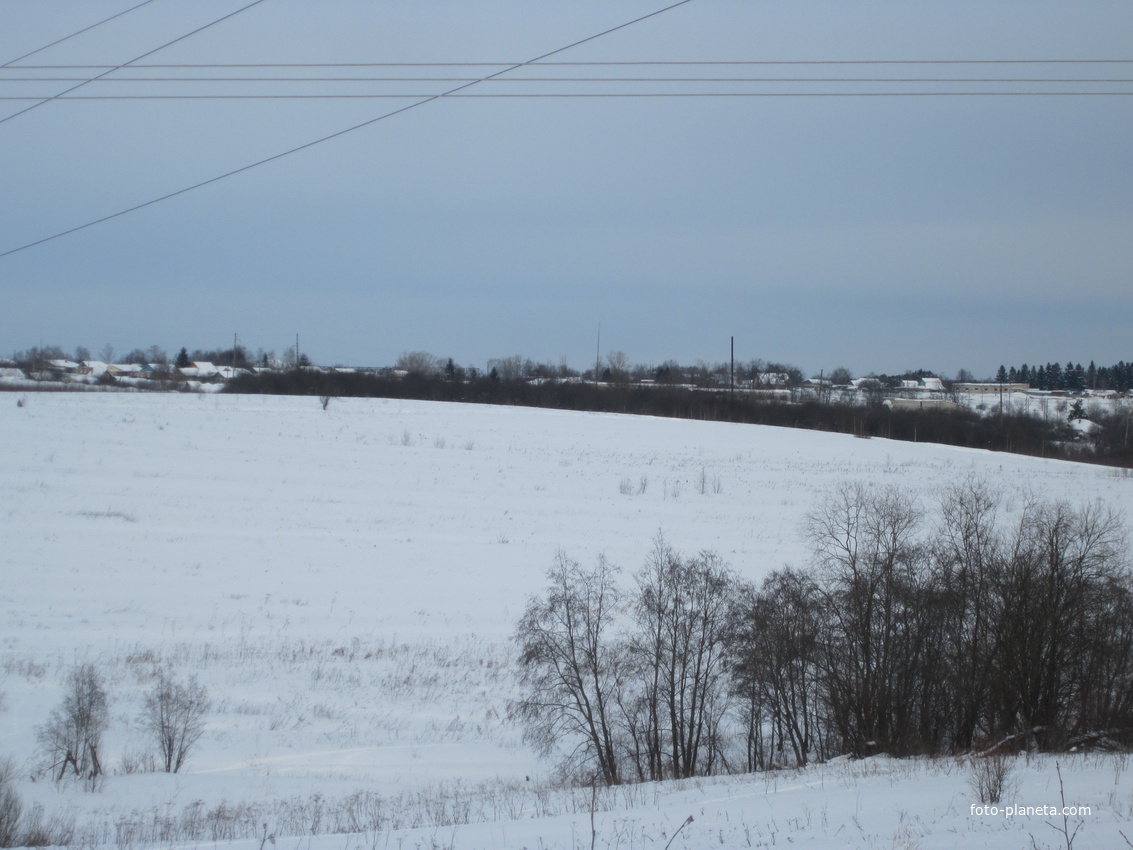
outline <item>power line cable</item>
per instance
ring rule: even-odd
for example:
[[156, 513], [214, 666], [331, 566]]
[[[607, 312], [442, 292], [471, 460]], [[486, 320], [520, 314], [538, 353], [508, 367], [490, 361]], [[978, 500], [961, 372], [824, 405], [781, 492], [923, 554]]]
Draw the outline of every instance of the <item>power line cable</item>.
[[[718, 83], [1036, 83], [1133, 83], [1133, 78], [1049, 77], [528, 77], [482, 80], [493, 83]], [[474, 82], [481, 79], [473, 77], [389, 77], [139, 77], [100, 79], [98, 84], [179, 83], [311, 83]], [[39, 82], [67, 82], [82, 78], [38, 77], [21, 77], [7, 80], [0, 79], [0, 84]]]
[[263, 0], [252, 0], [254, 1], [235, 11], [225, 15], [188, 33], [178, 37], [127, 62], [111, 68], [103, 73], [75, 85], [58, 94], [38, 102], [0, 120], [0, 124], [4, 123], [74, 91], [88, 84], [131, 64], [201, 32], [265, 1]]
[[463, 84], [440, 94], [434, 95], [331, 134], [211, 178], [120, 211], [0, 253], [1, 258], [74, 233], [184, 194], [291, 155], [456, 93], [487, 80], [532, 64], [652, 18], [692, 2], [692, 0], [681, 0], [675, 3], [576, 41], [524, 62], [519, 63], [476, 81]]
[[[337, 83], [351, 86], [342, 92], [256, 93], [211, 94], [199, 92], [97, 95], [58, 95], [55, 100], [306, 100], [329, 99], [427, 99], [437, 92], [408, 93], [400, 90], [358, 91], [356, 84], [455, 83], [488, 83], [526, 86], [533, 89], [517, 93], [457, 93], [453, 98], [626, 97], [668, 97], [675, 98], [720, 97], [811, 96], [975, 96], [1042, 95], [1049, 96], [1122, 94], [1126, 92], [1069, 90], [1039, 91], [1016, 88], [1006, 91], [870, 91], [843, 90], [830, 92], [761, 90], [749, 91], [710, 90], [660, 91], [639, 90], [639, 86], [679, 83], [719, 86], [748, 85], [797, 87], [819, 84], [955, 85], [960, 84], [972, 86], [992, 84], [1014, 86], [1055, 85], [1127, 85], [1133, 82], [1130, 77], [974, 76], [728, 76], [528, 76], [462, 77], [440, 76], [241, 76], [131, 76], [98, 79], [98, 84], [120, 84], [148, 85], [158, 83], [173, 84], [182, 89], [185, 84], [255, 85], [292, 83], [324, 85]], [[630, 86], [626, 91], [539, 91], [548, 85], [584, 84], [602, 89]], [[21, 77], [6, 79], [0, 73], [0, 86], [75, 80], [67, 77]], [[39, 96], [0, 95], [0, 101], [40, 100]], [[565, 66], [571, 63], [528, 64], [527, 68]]]
[[[351, 88], [337, 92], [234, 93], [218, 94], [197, 92], [58, 96], [56, 100], [296, 100], [403, 99], [422, 100], [435, 96], [437, 92], [406, 92], [388, 88], [376, 91], [357, 90], [354, 84], [475, 83], [526, 87], [528, 91], [487, 93], [460, 91], [446, 95], [454, 99], [529, 98], [636, 98], [760, 97], [819, 96], [826, 97], [999, 96], [1076, 96], [1127, 95], [1127, 91], [1066, 89], [1034, 90], [1034, 85], [1127, 85], [1133, 82], [1131, 77], [964, 77], [948, 76], [926, 77], [789, 77], [769, 76], [747, 77], [660, 77], [654, 76], [548, 77], [518, 76], [485, 78], [422, 77], [142, 77], [103, 79], [98, 83], [171, 84], [242, 84], [249, 86], [260, 83], [349, 84]], [[915, 85], [918, 89], [883, 91], [859, 88], [860, 84]], [[693, 90], [675, 91], [639, 88], [674, 83], [698, 84]], [[855, 87], [836, 91], [809, 91], [799, 88], [830, 83]], [[957, 85], [974, 87], [961, 90], [924, 90], [925, 86]], [[36, 96], [0, 95], [0, 101], [38, 100]], [[35, 83], [58, 79], [49, 77], [11, 80], [5, 82]], [[716, 86], [757, 85], [757, 90], [735, 91]], [[1014, 87], [1008, 90], [981, 90], [975, 87], [991, 84]], [[571, 83], [571, 91], [547, 90], [548, 85], [556, 87]], [[577, 90], [579, 83], [591, 88]]]
[[[230, 100], [414, 100], [444, 97], [454, 100], [523, 99], [678, 99], [714, 98], [723, 99], [760, 98], [843, 98], [982, 97], [1082, 97], [1133, 96], [1133, 91], [957, 91], [953, 91], [809, 92], [640, 92], [546, 93], [514, 93], [434, 95], [418, 94], [227, 95], [137, 95], [65, 97], [60, 100], [75, 101]], [[28, 100], [35, 98], [0, 97], [0, 102]]]
[[[664, 66], [776, 66], [893, 65], [1060, 65], [1133, 64], [1133, 59], [971, 59], [949, 60], [890, 60], [699, 60], [677, 61], [576, 61], [544, 62], [537, 60], [526, 62], [391, 62], [365, 63], [247, 63], [231, 64], [209, 63], [184, 63], [180, 64], [130, 63], [130, 69], [312, 68], [458, 67], [499, 67], [514, 68], [537, 64], [541, 67]], [[86, 70], [117, 69], [122, 66], [106, 65], [26, 65], [17, 67], [21, 69], [82, 69]]]
[[53, 47], [79, 35], [90, 31], [154, 1], [155, 0], [146, 0], [132, 7], [70, 34], [3, 64], [0, 68], [6, 68], [29, 57]]

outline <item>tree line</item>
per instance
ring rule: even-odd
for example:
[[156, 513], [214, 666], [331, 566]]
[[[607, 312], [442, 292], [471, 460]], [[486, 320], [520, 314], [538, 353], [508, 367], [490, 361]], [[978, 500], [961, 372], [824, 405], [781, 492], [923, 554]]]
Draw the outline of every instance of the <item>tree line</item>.
[[775, 570], [757, 586], [742, 580], [711, 551], [688, 557], [675, 552], [659, 534], [628, 592], [617, 569], [601, 558], [589, 569], [560, 552], [549, 572], [546, 592], [530, 600], [516, 628], [523, 695], [512, 708], [530, 743], [560, 756], [566, 773], [587, 780], [616, 783], [795, 765], [843, 754], [960, 754], [1004, 747], [1055, 750], [1077, 746], [1133, 744], [1133, 589], [1124, 525], [1118, 515], [1096, 503], [1079, 506], [1016, 495], [1009, 498], [982, 481], [969, 480], [943, 491], [930, 512], [907, 491], [846, 483], [829, 494], [804, 522], [812, 559], [806, 567]]
[[79, 346], [70, 352], [56, 345], [46, 345], [15, 352], [12, 359], [20, 367], [33, 372], [42, 370], [50, 360], [72, 360], [79, 363], [97, 360], [106, 363], [132, 364], [182, 368], [193, 362], [210, 362], [216, 365], [228, 365], [243, 368], [282, 362], [286, 365], [294, 366], [294, 357], [289, 361], [276, 361], [274, 352], [261, 349], [252, 355], [244, 346], [213, 349], [189, 349], [182, 347], [172, 359], [166, 350], [156, 344], [145, 348], [135, 348], [122, 354], [116, 353], [113, 346], [108, 345], [94, 355], [87, 347]]
[[[296, 360], [292, 349], [286, 359], [289, 367], [242, 373], [226, 383], [225, 392], [306, 395], [324, 397], [378, 397], [542, 407], [770, 425], [933, 443], [1133, 467], [1133, 418], [1128, 411], [1090, 413], [1090, 418], [1101, 427], [1086, 435], [1072, 431], [1062, 416], [1048, 420], [1009, 408], [991, 416], [974, 410], [892, 409], [884, 404], [884, 388], [899, 386], [901, 381], [932, 376], [920, 369], [900, 376], [877, 376], [863, 397], [854, 400], [826, 392], [799, 392], [803, 373], [791, 365], [754, 360], [738, 365], [732, 374], [727, 363], [684, 366], [668, 361], [659, 367], [631, 366], [623, 352], [610, 352], [604, 365], [582, 374], [562, 364], [538, 363], [516, 356], [489, 361], [485, 369], [462, 366], [424, 352], [402, 353], [395, 369], [349, 371], [312, 369], [305, 353]], [[253, 357], [239, 345], [233, 349], [208, 351], [180, 349], [173, 365], [186, 365], [190, 359], [248, 367], [261, 363], [281, 364], [267, 351]], [[1123, 362], [1115, 366], [1083, 371], [1083, 381], [1112, 388], [1133, 377]], [[28, 364], [62, 352], [47, 348], [21, 353]], [[1026, 365], [1019, 370], [1001, 369], [1002, 377], [1031, 378], [1033, 372]], [[777, 395], [729, 391], [732, 378], [738, 386], [777, 391]], [[829, 374], [833, 383], [849, 382], [851, 373], [840, 367]], [[1055, 365], [1041, 367], [1043, 376], [1068, 373]], [[163, 351], [136, 351], [129, 356], [159, 355], [167, 360]], [[155, 387], [171, 388], [158, 380]]]
[[[484, 369], [460, 365], [451, 358], [442, 358], [420, 350], [401, 353], [392, 369], [417, 377], [465, 380], [493, 376], [501, 381], [527, 380], [576, 379], [622, 383], [652, 383], [710, 388], [737, 386], [752, 388], [798, 388], [806, 382], [804, 371], [792, 364], [754, 359], [726, 363], [700, 361], [686, 365], [670, 359], [658, 365], [634, 364], [623, 351], [610, 351], [603, 361], [581, 370], [570, 368], [563, 359], [558, 363], [537, 362], [517, 355], [489, 360]], [[94, 355], [83, 345], [69, 351], [57, 345], [38, 346], [14, 353], [12, 360], [25, 368], [38, 369], [48, 360], [73, 360], [165, 365], [205, 361], [238, 368], [311, 366], [311, 359], [290, 346], [278, 360], [274, 351], [259, 349], [253, 354], [243, 346], [188, 349], [184, 346], [174, 359], [159, 345], [133, 349], [119, 356], [109, 343]], [[1037, 389], [1056, 391], [1108, 390], [1126, 392], [1133, 389], [1133, 363], [1119, 362], [1109, 366], [1087, 365], [1070, 361], [1063, 365], [1056, 361], [1037, 365], [999, 366], [993, 380], [1003, 383], [1027, 383]], [[934, 371], [919, 369], [893, 375], [870, 373], [867, 377], [883, 387], [897, 387], [901, 381], [939, 376], [948, 387], [952, 381]], [[821, 373], [833, 385], [847, 385], [853, 379], [850, 370], [840, 366]], [[965, 368], [956, 374], [956, 381], [971, 382], [978, 379]]]
[[537, 407], [556, 409], [633, 414], [797, 428], [918, 442], [926, 442], [1133, 467], [1130, 414], [1093, 415], [1102, 428], [1082, 443], [1062, 419], [1048, 420], [1010, 409], [993, 416], [965, 409], [947, 411], [892, 409], [877, 399], [865, 404], [831, 401], [813, 396], [800, 396], [796, 400], [768, 398], [724, 391], [706, 391], [683, 385], [597, 384], [591, 382], [510, 380], [481, 372], [448, 378], [444, 373], [395, 375], [386, 373], [294, 370], [237, 376], [226, 384], [225, 392], [307, 395], [326, 397], [378, 397]]
[[1001, 365], [997, 371], [996, 380], [1000, 382], [1027, 383], [1037, 389], [1052, 391], [1112, 390], [1125, 393], [1133, 387], [1133, 364], [1122, 361], [1110, 366], [1097, 367], [1092, 360], [1085, 369], [1081, 364], [1068, 361], [1064, 366], [1056, 362], [1031, 367], [1025, 363], [1018, 367]]

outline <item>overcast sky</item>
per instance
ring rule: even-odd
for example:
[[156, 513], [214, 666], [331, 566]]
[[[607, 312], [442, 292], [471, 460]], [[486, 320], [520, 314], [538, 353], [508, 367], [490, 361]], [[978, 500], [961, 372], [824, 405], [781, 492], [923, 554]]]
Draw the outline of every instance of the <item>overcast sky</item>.
[[[281, 353], [296, 340], [318, 364], [389, 365], [402, 351], [425, 350], [470, 366], [511, 354], [586, 368], [601, 350], [623, 350], [634, 363], [725, 361], [734, 335], [737, 358], [786, 361], [814, 373], [844, 364], [857, 374], [919, 368], [990, 376], [1000, 363], [1129, 360], [1133, 289], [1133, 95], [1049, 96], [1034, 92], [1132, 92], [1133, 64], [1050, 64], [1050, 60], [1133, 60], [1133, 2], [1059, 1], [695, 0], [446, 97], [424, 100], [665, 8], [665, 1], [428, 2], [267, 0], [160, 50], [149, 53], [248, 4], [250, 0], [152, 0], [135, 10], [0, 69], [0, 98], [49, 97], [118, 65], [131, 64], [81, 88], [48, 103], [0, 123], [0, 252], [10, 251], [411, 106], [407, 111], [146, 208], [0, 258], [0, 356], [35, 345], [206, 348], [240, 343]], [[0, 66], [136, 5], [141, 0], [0, 0]], [[765, 64], [547, 65], [552, 63], [872, 62], [1033, 60], [1032, 64]], [[350, 68], [155, 68], [151, 66], [345, 64]], [[581, 97], [577, 94], [679, 94], [759, 97]], [[289, 98], [170, 99], [169, 95], [290, 95]], [[0, 119], [39, 101], [0, 100]], [[414, 98], [296, 98], [314, 95], [419, 95]], [[822, 82], [713, 82], [818, 77]], [[348, 81], [344, 78], [418, 78], [410, 82]], [[454, 63], [446, 67], [376, 63]]]

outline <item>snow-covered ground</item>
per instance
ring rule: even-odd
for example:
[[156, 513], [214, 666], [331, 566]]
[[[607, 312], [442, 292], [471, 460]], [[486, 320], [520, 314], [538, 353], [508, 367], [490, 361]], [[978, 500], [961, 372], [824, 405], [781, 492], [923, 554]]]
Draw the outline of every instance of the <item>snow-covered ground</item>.
[[[586, 564], [602, 553], [630, 574], [640, 565], [659, 529], [679, 551], [714, 550], [742, 575], [755, 579], [786, 563], [805, 563], [799, 520], [833, 484], [846, 480], [910, 487], [929, 500], [940, 487], [974, 474], [1018, 492], [1077, 501], [1097, 498], [1133, 517], [1133, 478], [1121, 470], [953, 448], [763, 427], [556, 411], [369, 399], [336, 399], [323, 411], [318, 398], [211, 395], [29, 393], [0, 395], [0, 754], [16, 761], [24, 803], [70, 813], [88, 838], [123, 847], [158, 839], [162, 822], [190, 830], [160, 840], [198, 845], [234, 835], [253, 848], [265, 821], [284, 846], [343, 847], [590, 847], [592, 807], [598, 847], [662, 847], [691, 814], [672, 846], [954, 847], [1066, 846], [1061, 818], [973, 816], [966, 768], [950, 760], [838, 762], [795, 772], [574, 792], [548, 788], [552, 767], [534, 756], [505, 716], [513, 686], [509, 636], [528, 596], [539, 591], [557, 549]], [[110, 773], [96, 792], [31, 779], [37, 728], [61, 698], [63, 678], [80, 661], [94, 661], [106, 676], [113, 718], [103, 754]], [[214, 701], [205, 735], [182, 774], [124, 773], [146, 744], [138, 720], [142, 698], [159, 666], [198, 676]], [[1124, 758], [1089, 755], [1059, 758], [1067, 804], [1089, 806], [1074, 847], [1125, 847], [1119, 829], [1133, 840], [1133, 787]], [[1060, 791], [1052, 757], [1019, 762], [1019, 805], [1053, 805]], [[350, 827], [352, 834], [309, 836]]]

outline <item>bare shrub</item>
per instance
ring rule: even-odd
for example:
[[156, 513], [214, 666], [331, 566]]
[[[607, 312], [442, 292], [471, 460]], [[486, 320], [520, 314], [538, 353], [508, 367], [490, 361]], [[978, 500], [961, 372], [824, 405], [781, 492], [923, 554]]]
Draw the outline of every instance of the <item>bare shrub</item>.
[[102, 735], [109, 723], [108, 699], [98, 670], [93, 663], [84, 663], [73, 670], [68, 677], [67, 690], [62, 704], [51, 713], [46, 724], [37, 730], [37, 740], [48, 761], [48, 768], [57, 781], [62, 780], [70, 768], [78, 778], [92, 782], [103, 773], [99, 755]]
[[19, 823], [22, 815], [22, 803], [12, 784], [14, 769], [10, 761], [6, 760], [0, 763], [0, 847], [9, 847], [18, 846]]
[[55, 814], [45, 819], [42, 805], [36, 804], [30, 810], [21, 825], [18, 840], [18, 847], [57, 847], [70, 845], [73, 841], [75, 833], [74, 818], [66, 815]]
[[0, 664], [0, 669], [11, 675], [25, 676], [29, 681], [42, 679], [47, 674], [47, 665], [32, 659], [9, 656]]
[[206, 689], [192, 676], [185, 685], [176, 682], [168, 672], [163, 671], [145, 700], [141, 718], [142, 724], [154, 739], [162, 762], [164, 772], [175, 773], [183, 766], [191, 749], [203, 734], [205, 717], [210, 707]]
[[124, 751], [120, 761], [121, 772], [128, 775], [140, 773], [151, 773], [157, 771], [157, 762], [152, 752], [141, 752], [128, 749]]
[[1015, 759], [1002, 752], [996, 752], [980, 757], [972, 757], [969, 761], [968, 786], [982, 804], [998, 805], [1004, 798], [1013, 795], [1017, 783], [1013, 777]]
[[14, 789], [15, 768], [10, 760], [1, 760], [0, 765], [0, 847], [32, 847], [63, 846], [71, 843], [74, 836], [74, 820], [59, 814], [45, 821], [42, 806], [36, 804], [25, 815], [21, 799]]

